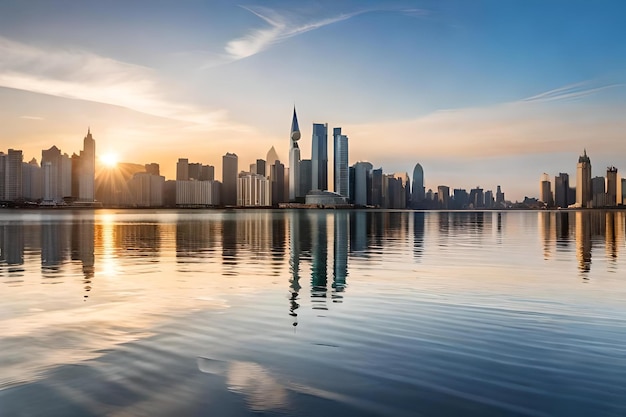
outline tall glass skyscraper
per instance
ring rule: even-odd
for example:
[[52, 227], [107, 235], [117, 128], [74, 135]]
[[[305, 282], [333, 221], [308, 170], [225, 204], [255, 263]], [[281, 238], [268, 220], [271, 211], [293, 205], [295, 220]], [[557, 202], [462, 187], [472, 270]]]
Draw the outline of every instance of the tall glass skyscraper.
[[349, 177], [348, 154], [348, 137], [341, 134], [341, 128], [333, 128], [334, 148], [334, 191], [339, 194], [345, 197], [349, 197]]
[[328, 142], [327, 124], [321, 124], [313, 123], [312, 144], [312, 154], [311, 158], [312, 162], [312, 190], [328, 190], [328, 168], [327, 170], [328, 161], [327, 140]]
[[413, 173], [412, 196], [411, 200], [412, 202], [412, 206], [415, 207], [421, 203], [425, 199], [424, 178], [424, 172], [422, 167], [418, 162], [414, 168]]
[[84, 139], [84, 143], [83, 150], [80, 154], [79, 192], [79, 200], [89, 202], [93, 202], [95, 198], [95, 161], [96, 147], [95, 142], [88, 128], [87, 136]]
[[580, 207], [589, 207], [592, 200], [591, 175], [591, 164], [590, 159], [587, 155], [585, 150], [583, 155], [579, 157], [577, 168], [576, 197], [576, 204]]

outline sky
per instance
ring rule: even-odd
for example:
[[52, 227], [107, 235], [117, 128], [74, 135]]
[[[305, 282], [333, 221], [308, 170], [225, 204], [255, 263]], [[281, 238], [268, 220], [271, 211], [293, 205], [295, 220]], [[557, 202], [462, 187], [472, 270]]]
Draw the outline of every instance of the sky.
[[[605, 175], [607, 165], [626, 170], [626, 1], [533, 0], [419, 1], [225, 1], [99, 1], [1, 0], [0, 9], [0, 150], [23, 149], [24, 160], [41, 159], [41, 151], [55, 145], [70, 155], [79, 152], [89, 126], [96, 142], [98, 156], [115, 152], [121, 161], [139, 163], [157, 162], [167, 179], [174, 179], [177, 158], [214, 165], [219, 180], [223, 153], [236, 152], [242, 171], [273, 146], [287, 163], [292, 110], [295, 104], [302, 132], [302, 158], [310, 158], [312, 123], [328, 123], [329, 131], [339, 126], [349, 138], [350, 162], [367, 161], [389, 173], [412, 172], [416, 163], [423, 165], [426, 189], [441, 185], [469, 189], [478, 186], [494, 190], [500, 184], [508, 200], [538, 195], [540, 175], [567, 172], [575, 183], [576, 161], [585, 148], [591, 159], [594, 176]], [[332, 141], [329, 137], [329, 158], [332, 162]]]

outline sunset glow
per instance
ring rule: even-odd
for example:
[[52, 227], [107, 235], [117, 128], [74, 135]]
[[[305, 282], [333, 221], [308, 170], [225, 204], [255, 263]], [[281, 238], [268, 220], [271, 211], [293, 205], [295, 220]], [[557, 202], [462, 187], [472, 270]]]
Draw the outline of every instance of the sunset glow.
[[107, 153], [99, 157], [101, 162], [104, 166], [108, 168], [112, 168], [116, 167], [118, 162], [118, 158], [116, 154], [111, 153]]

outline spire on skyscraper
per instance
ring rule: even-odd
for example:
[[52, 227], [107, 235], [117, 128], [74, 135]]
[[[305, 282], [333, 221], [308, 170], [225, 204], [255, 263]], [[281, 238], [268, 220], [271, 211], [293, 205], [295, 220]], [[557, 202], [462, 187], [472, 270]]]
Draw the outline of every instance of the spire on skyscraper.
[[293, 141], [296, 141], [300, 139], [301, 135], [298, 123], [296, 111], [295, 106], [294, 106], [292, 122], [291, 128], [291, 132], [290, 136]]

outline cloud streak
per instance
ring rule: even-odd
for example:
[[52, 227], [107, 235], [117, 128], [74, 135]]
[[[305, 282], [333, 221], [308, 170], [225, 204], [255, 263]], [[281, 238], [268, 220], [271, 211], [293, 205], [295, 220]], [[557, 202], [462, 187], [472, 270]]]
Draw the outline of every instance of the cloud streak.
[[163, 92], [167, 84], [151, 69], [101, 56], [89, 52], [63, 49], [44, 49], [0, 37], [0, 86], [66, 98], [92, 101], [126, 108], [147, 114], [183, 122], [206, 129], [224, 129], [227, 125], [243, 131], [247, 128], [241, 126], [229, 125], [226, 119], [227, 115], [223, 110], [208, 110], [189, 104], [168, 100]]

